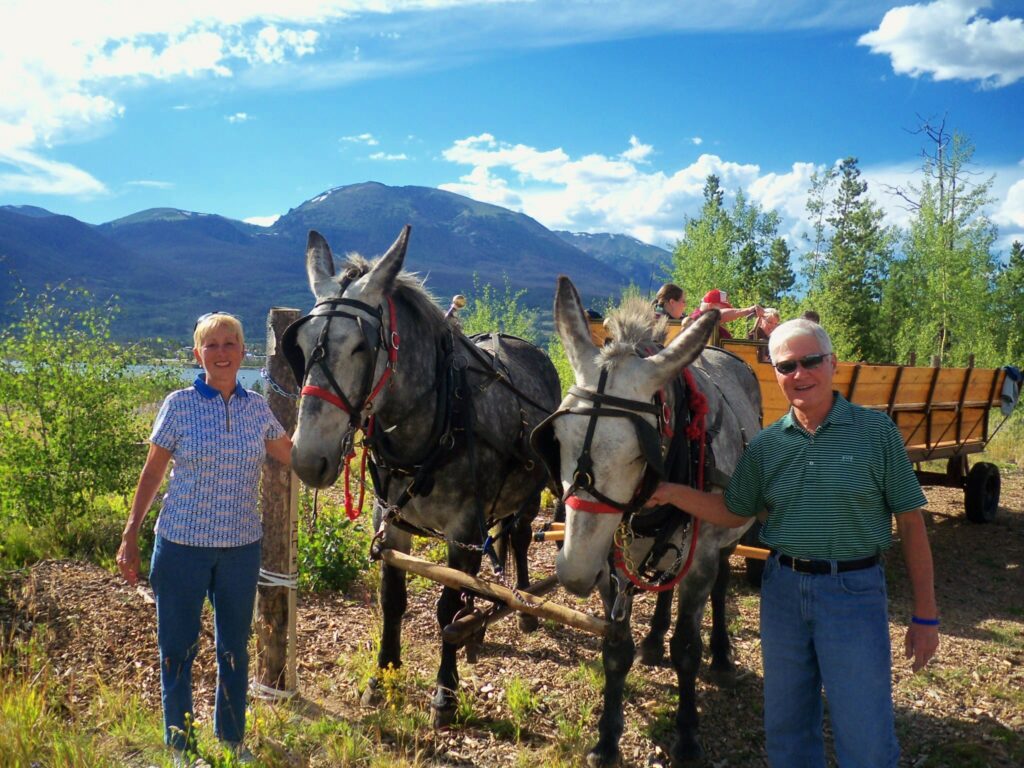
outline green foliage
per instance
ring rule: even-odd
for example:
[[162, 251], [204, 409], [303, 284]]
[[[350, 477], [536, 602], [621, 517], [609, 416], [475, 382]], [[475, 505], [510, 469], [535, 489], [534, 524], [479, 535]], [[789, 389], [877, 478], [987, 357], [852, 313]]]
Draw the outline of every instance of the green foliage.
[[901, 361], [913, 351], [922, 362], [937, 355], [943, 365], [964, 365], [973, 353], [977, 366], [999, 365], [997, 333], [993, 333], [993, 311], [996, 264], [991, 252], [997, 231], [983, 210], [991, 201], [992, 178], [974, 184], [970, 167], [974, 150], [970, 142], [959, 133], [948, 134], [944, 127], [925, 126], [924, 130], [934, 147], [922, 170], [924, 181], [904, 194], [915, 212], [903, 243], [904, 259], [893, 266], [895, 278], [890, 285], [888, 318], [902, 318], [894, 343], [894, 352]]
[[837, 182], [838, 188], [830, 202], [823, 202], [828, 186], [824, 184], [816, 193], [815, 204], [822, 202], [823, 209], [815, 209], [830, 227], [827, 237], [822, 223], [818, 232], [820, 250], [812, 263], [814, 269], [806, 274], [809, 286], [807, 300], [809, 304], [818, 308], [823, 324], [828, 330], [840, 359], [878, 362], [889, 358], [888, 337], [880, 323], [882, 298], [894, 237], [892, 231], [883, 225], [884, 212], [867, 197], [868, 185], [861, 177], [857, 158], [843, 159], [832, 174], [826, 176], [828, 183]]
[[518, 675], [514, 675], [505, 686], [505, 701], [512, 716], [512, 721], [516, 729], [516, 741], [519, 741], [523, 731], [523, 727], [540, 704], [540, 699], [531, 689], [529, 683], [524, 682]]
[[1024, 244], [1014, 240], [1007, 263], [998, 273], [996, 280], [995, 315], [1002, 328], [999, 337], [1003, 343], [999, 351], [1001, 359], [1008, 364], [1024, 365], [1024, 312]]
[[575, 376], [560, 338], [557, 333], [551, 335], [547, 350], [548, 355], [557, 371], [561, 387], [561, 395], [564, 398], [568, 390], [575, 382]]
[[677, 242], [673, 254], [672, 281], [684, 289], [689, 306], [696, 308], [700, 298], [710, 289], [717, 288], [728, 291], [733, 306], [743, 306], [756, 303], [776, 303], [793, 285], [794, 277], [788, 263], [789, 255], [787, 246], [777, 235], [779, 216], [775, 211], [764, 212], [757, 203], [749, 202], [742, 190], [737, 190], [732, 208], [727, 210], [724, 201], [724, 191], [717, 176], [709, 174], [704, 189], [704, 203], [698, 216], [686, 219], [682, 238]]
[[462, 329], [466, 335], [488, 332], [498, 332], [520, 337], [529, 341], [535, 340], [537, 336], [537, 311], [529, 309], [522, 305], [521, 301], [526, 291], [513, 289], [509, 278], [506, 274], [503, 279], [504, 291], [500, 296], [489, 282], [481, 286], [478, 275], [474, 273], [473, 280], [474, 289], [472, 296], [468, 297], [466, 309], [460, 315]]
[[331, 590], [346, 591], [352, 584], [369, 566], [368, 552], [371, 535], [367, 530], [369, 516], [363, 515], [353, 521], [349, 520], [342, 509], [333, 504], [323, 502], [313, 523], [311, 494], [307, 491], [301, 499], [302, 517], [311, 521], [310, 526], [299, 526], [298, 553], [299, 583], [301, 589], [317, 592]]
[[109, 326], [118, 309], [114, 306], [97, 304], [87, 292], [56, 287], [32, 299], [23, 295], [17, 301], [20, 318], [0, 333], [0, 524], [17, 522], [32, 527], [45, 526], [60, 534], [73, 529], [100, 500], [109, 495], [129, 497], [145, 455], [146, 422], [139, 414], [140, 407], [174, 387], [172, 373], [139, 372], [132, 367], [141, 361], [138, 349], [113, 343]]

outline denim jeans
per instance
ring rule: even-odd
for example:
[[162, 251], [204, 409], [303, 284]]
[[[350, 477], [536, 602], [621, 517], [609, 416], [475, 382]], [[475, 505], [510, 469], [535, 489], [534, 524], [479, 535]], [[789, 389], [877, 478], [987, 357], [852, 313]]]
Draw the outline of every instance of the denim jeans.
[[824, 743], [822, 687], [826, 694], [839, 768], [895, 768], [900, 754], [895, 734], [891, 679], [891, 656], [884, 571], [880, 565], [839, 574], [803, 574], [781, 565], [774, 555], [767, 561], [763, 576], [760, 615], [765, 697], [765, 725], [768, 759], [772, 768], [824, 768], [826, 764]]
[[161, 667], [161, 684], [166, 744], [182, 750], [188, 745], [186, 719], [192, 719], [192, 666], [197, 653], [203, 603], [208, 595], [213, 606], [218, 670], [214, 726], [217, 737], [227, 742], [240, 742], [244, 736], [248, 679], [248, 645], [261, 558], [261, 541], [238, 547], [199, 547], [177, 544], [158, 536], [153, 553], [150, 575], [157, 606], [157, 628]]

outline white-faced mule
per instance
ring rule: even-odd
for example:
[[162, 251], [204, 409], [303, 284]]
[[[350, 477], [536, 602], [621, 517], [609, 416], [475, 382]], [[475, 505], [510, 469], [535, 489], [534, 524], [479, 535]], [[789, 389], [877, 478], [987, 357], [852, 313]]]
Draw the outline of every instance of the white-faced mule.
[[654, 342], [664, 335], [664, 321], [657, 321], [646, 302], [628, 302], [607, 317], [612, 342], [599, 350], [592, 341], [578, 293], [568, 278], [560, 277], [555, 298], [555, 323], [576, 379], [558, 410], [533, 433], [533, 443], [563, 490], [566, 513], [564, 542], [557, 558], [557, 577], [563, 588], [582, 597], [598, 588], [610, 626], [601, 644], [605, 681], [598, 741], [586, 757], [589, 766], [612, 766], [619, 763], [624, 685], [636, 651], [629, 626], [633, 596], [639, 590], [659, 591], [659, 611], [641, 648], [647, 658], [660, 656], [669, 620], [672, 588], [678, 599], [677, 623], [669, 646], [678, 683], [675, 742], [670, 749], [674, 766], [701, 759], [694, 687], [702, 653], [700, 626], [706, 600], [713, 593], [712, 668], [727, 674], [734, 669], [723, 611], [729, 555], [743, 531], [696, 523], [673, 506], [646, 508], [645, 503], [661, 478], [710, 488], [727, 480], [748, 441], [760, 430], [761, 407], [759, 386], [750, 368], [734, 355], [705, 345], [720, 315], [713, 310], [692, 323], [663, 349]]
[[[306, 261], [309, 282], [316, 301], [314, 308], [288, 328], [281, 343], [302, 390], [292, 458], [294, 470], [307, 485], [320, 488], [334, 484], [357, 431], [362, 430], [375, 492], [375, 549], [388, 548], [409, 553], [412, 535], [434, 536], [447, 542], [447, 565], [475, 575], [485, 553], [497, 571], [510, 543], [515, 560], [517, 589], [529, 588], [526, 554], [546, 475], [528, 447], [530, 431], [557, 406], [561, 385], [548, 355], [523, 339], [495, 334], [468, 340], [437, 306], [414, 276], [401, 272], [410, 230], [406, 226], [386, 254], [372, 263], [352, 254], [338, 276], [328, 244], [316, 231], [309, 234]], [[400, 624], [407, 605], [406, 572], [383, 563], [379, 598], [383, 617], [378, 663], [380, 670], [401, 666]], [[441, 659], [433, 701], [435, 726], [447, 725], [454, 717], [458, 684], [456, 646], [442, 640]], [[448, 626], [471, 597], [445, 586], [436, 608], [440, 627]], [[380, 696], [374, 679], [363, 694], [364, 704], [373, 705]], [[520, 626], [526, 629], [537, 626], [534, 617], [521, 617]]]

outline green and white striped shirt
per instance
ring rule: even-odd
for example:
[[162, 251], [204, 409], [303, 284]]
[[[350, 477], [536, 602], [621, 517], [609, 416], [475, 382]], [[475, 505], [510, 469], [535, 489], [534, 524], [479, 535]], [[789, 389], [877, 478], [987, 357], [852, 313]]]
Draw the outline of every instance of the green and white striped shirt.
[[855, 406], [835, 392], [833, 406], [827, 418], [813, 435], [802, 428], [791, 412], [758, 434], [743, 454], [725, 493], [725, 504], [732, 513], [749, 518], [767, 508], [768, 515], [759, 537], [768, 547], [793, 557], [848, 560], [877, 554], [891, 545], [891, 516], [919, 508], [927, 503], [909, 460], [898, 429], [886, 414]]

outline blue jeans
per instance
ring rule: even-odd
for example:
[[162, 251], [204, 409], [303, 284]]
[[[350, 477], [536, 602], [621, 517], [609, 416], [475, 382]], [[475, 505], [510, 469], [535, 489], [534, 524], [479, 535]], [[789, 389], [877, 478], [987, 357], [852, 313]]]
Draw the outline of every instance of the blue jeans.
[[803, 574], [781, 565], [774, 555], [767, 561], [763, 576], [760, 615], [765, 697], [765, 724], [768, 760], [773, 768], [824, 768], [826, 764], [823, 731], [822, 687], [827, 699], [839, 768], [894, 768], [898, 763], [899, 749], [895, 734], [891, 679], [891, 656], [884, 571], [880, 565], [834, 575]]
[[199, 547], [177, 544], [158, 536], [153, 553], [150, 575], [157, 606], [157, 628], [161, 667], [161, 684], [166, 744], [184, 750], [190, 741], [185, 718], [192, 719], [192, 666], [197, 653], [203, 603], [208, 595], [214, 610], [214, 616], [218, 673], [214, 725], [217, 738], [231, 742], [240, 742], [244, 736], [248, 679], [248, 645], [261, 558], [261, 541], [238, 547]]

